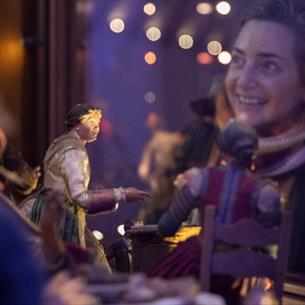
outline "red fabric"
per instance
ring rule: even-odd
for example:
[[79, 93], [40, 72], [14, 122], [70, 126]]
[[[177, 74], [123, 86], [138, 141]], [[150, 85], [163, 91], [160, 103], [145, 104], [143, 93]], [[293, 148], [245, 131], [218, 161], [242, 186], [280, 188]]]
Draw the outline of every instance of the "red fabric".
[[156, 267], [150, 272], [149, 276], [154, 277], [170, 278], [174, 278], [193, 275], [198, 276], [200, 260], [201, 247], [199, 243], [198, 238], [194, 236], [181, 243], [178, 244], [177, 247], [158, 263]]
[[77, 264], [90, 263], [90, 252], [85, 249], [75, 245], [68, 242], [65, 242], [65, 246], [69, 256], [73, 258], [73, 261]]
[[258, 184], [258, 179], [255, 177], [249, 175], [245, 175], [240, 181], [238, 189], [237, 199], [235, 204], [232, 222], [234, 222], [242, 218], [251, 217], [252, 213], [251, 204], [251, 195], [252, 197], [254, 191]]
[[207, 191], [205, 195], [203, 201], [204, 205], [202, 211], [204, 211], [204, 206], [207, 205], [216, 205], [219, 203], [221, 196], [223, 186], [224, 176], [224, 171], [222, 170], [217, 169], [213, 168], [210, 168], [208, 172], [208, 184]]
[[[192, 237], [182, 243], [181, 243], [158, 264], [154, 267], [150, 273], [150, 276], [155, 277], [171, 278], [194, 275], [198, 277], [201, 252], [201, 247], [199, 243], [198, 237]], [[231, 221], [233, 222], [245, 217], [251, 217], [252, 211], [250, 201], [254, 191], [258, 184], [258, 179], [250, 175], [246, 174], [240, 178], [235, 194], [231, 194], [234, 196], [234, 204]], [[221, 200], [222, 192], [224, 188], [225, 172], [222, 168], [210, 168], [209, 171], [207, 192], [202, 201], [202, 210], [203, 212], [206, 205], [219, 205]]]
[[[232, 223], [242, 218], [251, 217], [252, 213], [251, 204], [250, 204], [254, 189], [256, 188], [258, 182], [258, 178], [248, 175], [243, 175], [239, 181], [236, 194], [234, 194], [235, 200], [234, 210], [232, 216]], [[207, 192], [203, 199], [202, 204], [202, 210], [203, 212], [206, 205], [215, 205], [219, 206], [224, 185], [224, 180], [226, 172], [222, 169], [218, 168], [209, 168], [209, 176], [208, 187]]]

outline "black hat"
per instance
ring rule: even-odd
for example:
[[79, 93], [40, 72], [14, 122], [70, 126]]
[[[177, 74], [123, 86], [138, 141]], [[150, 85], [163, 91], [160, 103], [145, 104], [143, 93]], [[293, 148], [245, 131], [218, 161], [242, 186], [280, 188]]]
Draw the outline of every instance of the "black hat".
[[212, 97], [204, 97], [206, 98], [197, 99], [190, 102], [190, 107], [194, 113], [200, 116], [214, 116], [215, 114], [215, 108], [214, 104], [213, 99]]
[[191, 108], [197, 115], [202, 116], [206, 115], [209, 116], [214, 116], [215, 114], [215, 108], [213, 99], [219, 92], [224, 91], [224, 81], [225, 75], [223, 74], [218, 74], [213, 78], [212, 83], [209, 92], [208, 96], [203, 98], [194, 100], [190, 102], [190, 106]]

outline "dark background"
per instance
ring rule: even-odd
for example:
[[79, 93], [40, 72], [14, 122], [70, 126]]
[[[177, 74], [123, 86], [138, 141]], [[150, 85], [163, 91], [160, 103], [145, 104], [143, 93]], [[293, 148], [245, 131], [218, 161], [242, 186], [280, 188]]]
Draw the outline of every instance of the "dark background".
[[[137, 167], [143, 147], [150, 135], [145, 126], [146, 115], [151, 111], [157, 111], [164, 117], [170, 130], [181, 130], [194, 116], [189, 108], [189, 101], [207, 95], [213, 76], [226, 71], [227, 66], [220, 64], [215, 57], [212, 63], [207, 65], [199, 64], [196, 59], [198, 53], [206, 50], [206, 45], [209, 40], [216, 39], [223, 43], [223, 50], [230, 50], [232, 41], [238, 28], [240, 16], [245, 9], [255, 1], [229, 0], [232, 7], [230, 15], [221, 16], [215, 11], [208, 15], [201, 15], [196, 12], [196, 5], [201, 2], [208, 2], [214, 6], [220, 1], [179, 0], [159, 0], [151, 1], [158, 7], [156, 12], [152, 17], [143, 13], [143, 5], [149, 1], [137, 0], [0, 0], [0, 89], [1, 97], [14, 119], [15, 129], [10, 129], [9, 137], [11, 141], [22, 153], [32, 166], [41, 165], [44, 153], [52, 139], [64, 131], [63, 121], [69, 108], [79, 101], [86, 101], [103, 108], [104, 119], [101, 134], [96, 142], [88, 146], [92, 165], [92, 186], [110, 187], [132, 185], [145, 188], [137, 176]], [[117, 214], [92, 218], [89, 221], [91, 228], [98, 228], [105, 234], [105, 244], [117, 236], [116, 227], [128, 217], [137, 215], [139, 205], [122, 204]], [[183, 50], [178, 46], [177, 39], [180, 33], [187, 33], [194, 36], [194, 44], [191, 49]], [[118, 34], [111, 32], [108, 23], [112, 17], [121, 17], [125, 22], [125, 30]], [[156, 25], [161, 29], [162, 35], [160, 40], [152, 42], [145, 37], [145, 30], [152, 25]], [[154, 65], [148, 65], [144, 60], [144, 54], [148, 51], [156, 52], [157, 60]], [[155, 92], [156, 98], [154, 103], [147, 103], [144, 96], [147, 91]]]

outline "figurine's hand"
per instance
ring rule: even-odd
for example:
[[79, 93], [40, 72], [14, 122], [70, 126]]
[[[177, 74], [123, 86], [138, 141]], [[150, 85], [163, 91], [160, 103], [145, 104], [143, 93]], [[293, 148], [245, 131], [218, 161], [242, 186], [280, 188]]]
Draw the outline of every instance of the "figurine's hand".
[[146, 192], [133, 187], [126, 187], [128, 188], [124, 188], [124, 193], [126, 197], [126, 201], [129, 202], [138, 201], [142, 201], [146, 198], [147, 198], [151, 196]]

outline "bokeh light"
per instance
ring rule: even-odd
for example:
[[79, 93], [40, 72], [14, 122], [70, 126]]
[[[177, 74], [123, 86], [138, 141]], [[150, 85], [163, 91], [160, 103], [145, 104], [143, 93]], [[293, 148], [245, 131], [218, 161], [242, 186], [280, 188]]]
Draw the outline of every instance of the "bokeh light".
[[190, 49], [193, 45], [193, 37], [191, 35], [187, 34], [183, 34], [179, 36], [178, 41], [180, 47], [184, 49]]
[[124, 224], [122, 224], [117, 227], [117, 232], [122, 236], [126, 235], [125, 234]]
[[200, 14], [205, 15], [212, 13], [213, 9], [213, 7], [210, 3], [202, 2], [200, 3], [198, 3], [196, 7], [196, 11]]
[[161, 35], [161, 32], [159, 28], [154, 26], [149, 28], [148, 28], [146, 32], [146, 35], [148, 39], [152, 41], [156, 41], [160, 39]]
[[156, 94], [152, 91], [147, 91], [144, 96], [145, 101], [150, 104], [153, 104], [156, 100]]
[[216, 11], [220, 14], [222, 15], [226, 15], [230, 13], [231, 9], [231, 4], [226, 1], [222, 1], [218, 3], [217, 3], [216, 7]]
[[123, 31], [125, 26], [124, 22], [123, 20], [119, 18], [116, 18], [110, 21], [110, 25], [109, 25], [111, 30], [116, 33], [119, 33]]
[[207, 52], [202, 52], [198, 53], [196, 58], [198, 63], [201, 64], [211, 64], [213, 61], [213, 56], [212, 56]]
[[156, 62], [157, 58], [155, 53], [151, 51], [150, 51], [146, 53], [144, 57], [145, 62], [150, 65], [154, 64]]
[[156, 8], [155, 4], [151, 3], [146, 3], [143, 8], [144, 13], [148, 15], [152, 15], [156, 12]]
[[218, 60], [221, 64], [226, 65], [230, 63], [232, 58], [231, 54], [229, 53], [231, 52], [226, 51], [222, 51], [218, 56]]
[[210, 54], [215, 56], [219, 54], [222, 50], [222, 46], [220, 42], [215, 40], [211, 41], [207, 44], [207, 50]]
[[93, 230], [92, 232], [96, 239], [98, 240], [102, 240], [104, 237], [103, 233], [98, 230]]

